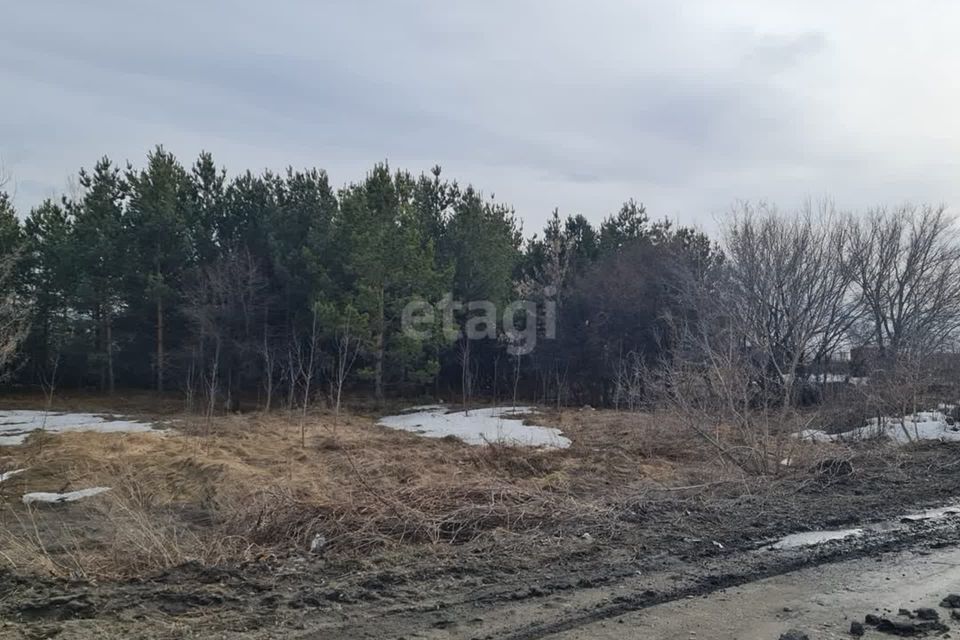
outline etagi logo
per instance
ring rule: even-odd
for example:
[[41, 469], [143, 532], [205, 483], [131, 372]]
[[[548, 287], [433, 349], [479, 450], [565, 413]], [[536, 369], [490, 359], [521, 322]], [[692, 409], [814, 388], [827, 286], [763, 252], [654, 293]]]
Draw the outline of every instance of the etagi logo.
[[454, 300], [452, 295], [447, 295], [435, 304], [425, 300], [412, 300], [402, 309], [401, 324], [403, 334], [412, 339], [425, 340], [435, 337], [437, 331], [441, 332], [444, 338], [452, 342], [462, 337], [469, 340], [496, 339], [500, 337], [507, 343], [507, 353], [516, 356], [527, 355], [535, 349], [538, 339], [554, 339], [556, 335], [556, 311], [555, 290], [548, 286], [544, 292], [544, 299], [541, 304], [530, 300], [516, 300], [506, 305], [500, 314], [496, 304], [488, 300], [464, 301]]

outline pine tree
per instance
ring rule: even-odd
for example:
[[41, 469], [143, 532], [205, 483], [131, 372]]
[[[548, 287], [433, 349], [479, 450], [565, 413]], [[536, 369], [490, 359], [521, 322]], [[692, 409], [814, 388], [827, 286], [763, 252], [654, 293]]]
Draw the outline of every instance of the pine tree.
[[76, 287], [75, 246], [71, 220], [64, 207], [49, 199], [30, 212], [24, 224], [24, 238], [21, 282], [25, 290], [25, 296], [34, 302], [34, 312], [31, 325], [24, 348], [34, 377], [45, 375], [45, 369], [66, 340], [70, 328], [68, 313]]
[[217, 168], [211, 153], [202, 152], [192, 168], [189, 176], [190, 192], [190, 215], [188, 216], [190, 237], [189, 244], [194, 253], [193, 262], [199, 265], [211, 264], [221, 252], [222, 228], [226, 214], [226, 177], [225, 170]]
[[126, 177], [130, 191], [127, 226], [135, 269], [131, 282], [133, 286], [129, 293], [134, 304], [150, 304], [153, 308], [155, 336], [155, 389], [163, 393], [165, 380], [167, 320], [179, 297], [181, 276], [189, 265], [189, 260], [193, 252], [189, 244], [189, 217], [190, 187], [186, 172], [173, 155], [158, 146], [147, 158], [147, 168], [139, 171], [129, 168]]
[[600, 251], [604, 253], [610, 253], [618, 250], [628, 243], [643, 237], [647, 233], [649, 220], [645, 207], [631, 199], [624, 203], [618, 213], [614, 216], [610, 216], [604, 220], [600, 227], [600, 235], [599, 239]]
[[[458, 324], [459, 337], [452, 353], [448, 353], [447, 361], [457, 363], [460, 374], [460, 384], [464, 402], [468, 402], [477, 379], [486, 372], [495, 378], [499, 328], [496, 311], [501, 310], [509, 303], [513, 293], [513, 276], [520, 259], [521, 234], [512, 210], [508, 207], [484, 200], [480, 193], [468, 186], [455, 203], [441, 241], [441, 255], [444, 262], [452, 267], [452, 291], [453, 299], [466, 305], [453, 315]], [[496, 386], [496, 380], [491, 380], [491, 385]]]
[[296, 171], [289, 169], [285, 179], [276, 181], [276, 204], [269, 222], [269, 240], [270, 260], [281, 302], [283, 317], [288, 330], [292, 322], [305, 328], [313, 300], [325, 300], [328, 288], [328, 264], [332, 226], [338, 210], [338, 204], [325, 172], [316, 170]]
[[93, 326], [94, 352], [101, 354], [100, 387], [112, 393], [115, 389], [114, 342], [114, 322], [119, 312], [123, 293], [122, 285], [126, 271], [127, 259], [124, 224], [124, 202], [126, 186], [119, 169], [105, 156], [95, 165], [92, 175], [81, 169], [80, 184], [84, 191], [80, 201], [74, 206], [73, 242], [77, 279], [76, 302], [90, 317]]
[[436, 300], [444, 289], [444, 276], [436, 268], [433, 244], [423, 238], [413, 196], [415, 181], [407, 174], [392, 176], [386, 164], [375, 166], [363, 183], [349, 186], [340, 195], [341, 213], [337, 234], [337, 245], [343, 256], [344, 300], [367, 318], [365, 343], [372, 362], [367, 374], [373, 379], [375, 396], [382, 400], [386, 381], [400, 379], [418, 383], [431, 382], [439, 368], [437, 350], [440, 334], [428, 340], [420, 340], [404, 334], [400, 325], [403, 306], [416, 299]]

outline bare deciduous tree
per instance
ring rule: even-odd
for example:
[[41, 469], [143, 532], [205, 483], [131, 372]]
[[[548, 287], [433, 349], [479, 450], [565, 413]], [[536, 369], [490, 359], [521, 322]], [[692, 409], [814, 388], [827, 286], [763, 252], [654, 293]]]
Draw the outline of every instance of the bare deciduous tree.
[[191, 374], [195, 379], [202, 379], [208, 395], [207, 412], [211, 411], [219, 394], [225, 394], [224, 407], [232, 411], [239, 406], [238, 387], [246, 372], [257, 363], [259, 348], [259, 332], [256, 327], [266, 305], [266, 282], [252, 256], [248, 252], [232, 251], [213, 264], [199, 270], [187, 293], [186, 315], [196, 327], [198, 344], [193, 352], [195, 357], [209, 360], [194, 364]]
[[720, 312], [730, 320], [746, 346], [770, 368], [766, 381], [768, 388], [782, 389], [782, 403], [789, 404], [799, 376], [806, 365], [823, 360], [839, 347], [861, 312], [849, 290], [854, 276], [848, 256], [852, 229], [827, 202], [815, 209], [810, 205], [790, 216], [784, 216], [771, 207], [742, 205], [724, 234], [728, 281]]
[[464, 332], [458, 337], [457, 350], [457, 354], [461, 367], [461, 382], [462, 402], [466, 409], [472, 397], [473, 387], [473, 373], [471, 359], [471, 340]]
[[826, 359], [837, 347], [858, 344], [874, 355], [868, 383], [856, 386], [866, 411], [873, 411], [878, 426], [899, 418], [904, 437], [912, 439], [905, 417], [954, 398], [947, 398], [954, 388], [948, 379], [956, 364], [955, 349], [960, 332], [960, 244], [955, 223], [942, 207], [902, 207], [895, 210], [877, 209], [861, 219], [839, 218], [829, 206], [808, 207], [790, 219], [780, 215], [772, 207], [741, 207], [725, 232], [726, 261], [717, 285], [710, 289], [691, 282], [685, 303], [691, 315], [673, 320], [673, 350], [664, 366], [648, 374], [652, 386], [725, 458], [742, 467], [766, 472], [797, 440], [788, 436], [817, 419], [817, 410], [798, 410], [795, 391], [808, 383], [807, 365]]
[[263, 338], [260, 348], [260, 353], [263, 363], [263, 388], [265, 396], [264, 401], [263, 410], [269, 412], [272, 407], [273, 398], [277, 387], [277, 372], [279, 360], [276, 346], [270, 338], [268, 324], [264, 321], [264, 329]]
[[791, 403], [782, 403], [782, 395], [768, 393], [763, 385], [770, 374], [769, 355], [748, 347], [741, 324], [725, 314], [725, 304], [718, 299], [717, 292], [704, 289], [685, 293], [689, 301], [697, 303], [696, 314], [673, 319], [670, 338], [672, 347], [669, 357], [657, 366], [644, 369], [643, 386], [657, 408], [665, 408], [681, 419], [691, 431], [717, 450], [720, 459], [750, 473], [769, 473], [780, 469], [779, 460], [790, 457], [791, 432], [798, 428], [798, 413]]
[[7, 377], [19, 353], [19, 347], [29, 331], [31, 313], [31, 305], [17, 292], [15, 284], [16, 272], [19, 256], [15, 254], [0, 257], [0, 378]]
[[894, 363], [903, 351], [919, 354], [941, 351], [955, 342], [960, 331], [960, 246], [955, 220], [947, 214], [944, 207], [924, 207], [905, 206], [893, 210], [876, 209], [863, 219], [852, 225], [852, 247], [851, 256], [859, 299], [870, 321], [873, 343], [887, 364]]
[[870, 383], [857, 387], [878, 426], [897, 423], [908, 441], [916, 436], [907, 426], [905, 417], [922, 410], [931, 409], [944, 402], [955, 403], [955, 370], [957, 341], [960, 336], [960, 238], [955, 220], [941, 207], [907, 205], [894, 209], [875, 209], [853, 225], [851, 260], [855, 268], [855, 291], [865, 316], [858, 338], [861, 353], [860, 362]]
[[751, 472], [768, 473], [777, 469], [797, 443], [790, 435], [814, 418], [814, 411], [798, 411], [795, 391], [806, 381], [806, 366], [827, 356], [842, 343], [860, 311], [851, 294], [852, 273], [847, 258], [850, 239], [849, 225], [826, 204], [815, 210], [810, 205], [791, 217], [781, 215], [773, 207], [742, 205], [725, 231], [726, 260], [716, 281], [689, 280], [682, 294], [688, 315], [671, 319], [671, 350], [667, 361], [646, 373], [645, 385], [684, 418], [691, 429], [718, 450], [721, 458]]
[[[27, 335], [31, 313], [31, 305], [19, 295], [16, 285], [16, 273], [20, 259], [19, 251], [12, 247], [8, 255], [0, 255], [0, 378], [9, 375], [11, 366], [17, 357], [20, 345]], [[0, 190], [10, 183], [10, 176], [0, 158]], [[0, 191], [0, 201], [11, 197], [8, 194]]]
[[640, 407], [643, 400], [644, 382], [646, 371], [642, 356], [633, 351], [621, 356], [618, 361], [613, 380], [613, 400], [615, 408], [619, 411], [622, 405], [629, 411], [633, 411]]
[[332, 380], [335, 417], [335, 426], [339, 419], [343, 387], [359, 354], [362, 342], [360, 338], [362, 334], [358, 325], [362, 319], [350, 307], [337, 323], [334, 339], [336, 354], [334, 365], [334, 375]]
[[301, 447], [305, 447], [306, 421], [306, 416], [312, 397], [313, 381], [320, 362], [320, 315], [319, 308], [315, 305], [312, 310], [311, 319], [311, 331], [305, 345], [295, 333], [291, 337], [288, 366], [291, 387], [289, 391], [289, 398], [290, 408], [293, 409], [297, 390], [301, 391], [300, 408], [298, 419], [301, 442]]
[[[544, 257], [543, 264], [532, 276], [528, 275], [515, 285], [515, 291], [521, 299], [550, 303], [543, 305], [543, 310], [536, 320], [538, 328], [542, 328], [546, 337], [554, 338], [556, 325], [560, 321], [564, 288], [570, 276], [572, 253], [577, 238], [565, 234], [561, 231], [555, 211], [553, 232], [548, 234], [544, 241]], [[549, 384], [555, 380], [557, 385], [557, 403], [559, 408], [565, 377], [560, 375], [554, 376], [552, 371], [543, 371], [544, 399], [548, 395], [547, 390]], [[513, 390], [513, 403], [515, 406], [519, 385], [522, 354], [516, 354], [515, 359]], [[554, 362], [553, 369], [566, 371], [566, 363]], [[514, 341], [507, 338], [506, 342], [511, 345]]]

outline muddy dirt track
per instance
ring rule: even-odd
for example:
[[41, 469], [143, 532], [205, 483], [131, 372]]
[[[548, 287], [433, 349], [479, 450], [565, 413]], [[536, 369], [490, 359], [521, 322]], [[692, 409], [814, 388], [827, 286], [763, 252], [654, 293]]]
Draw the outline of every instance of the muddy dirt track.
[[[751, 640], [768, 640], [795, 628], [819, 640], [852, 638], [851, 629], [859, 630], [860, 624], [867, 637], [891, 637], [865, 622], [868, 615], [901, 623], [903, 633], [927, 625], [915, 612], [923, 608], [930, 627], [958, 624], [952, 609], [937, 605], [960, 584], [960, 548], [951, 548], [890, 553], [819, 565], [716, 592], [704, 597], [681, 599], [580, 626], [553, 636], [557, 640], [588, 640], [627, 639], [688, 640], [692, 637]], [[955, 630], [930, 634], [939, 637], [960, 637]]]
[[[728, 597], [731, 589], [797, 571], [859, 561], [893, 567], [905, 553], [917, 555], [951, 549], [960, 544], [960, 516], [903, 522], [901, 515], [952, 501], [960, 494], [958, 445], [930, 445], [903, 457], [894, 468], [855, 465], [856, 473], [777, 483], [763, 489], [750, 485], [669, 492], [617, 505], [619, 526], [605, 530], [488, 538], [483, 545], [416, 546], [399, 553], [361, 558], [326, 558], [297, 550], [238, 566], [208, 567], [190, 564], [138, 580], [96, 583], [4, 574], [0, 583], [0, 638], [509, 638], [513, 639], [599, 637], [606, 625], [640, 625], [631, 615], [657, 611], [665, 604]], [[874, 523], [862, 536], [799, 549], [771, 549], [780, 536], [799, 531], [857, 526]], [[703, 628], [703, 616], [679, 608], [668, 624], [675, 633]], [[749, 637], [724, 629], [719, 618], [709, 637]], [[799, 615], [790, 625], [800, 627], [806, 622]], [[764, 624], [778, 625], [782, 620], [764, 618]], [[877, 606], [897, 606], [898, 602], [877, 602]]]

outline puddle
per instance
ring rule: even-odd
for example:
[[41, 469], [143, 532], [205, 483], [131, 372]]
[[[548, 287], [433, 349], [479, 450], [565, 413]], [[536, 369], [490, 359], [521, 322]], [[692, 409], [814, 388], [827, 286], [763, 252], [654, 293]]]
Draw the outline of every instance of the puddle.
[[32, 432], [42, 430], [53, 433], [60, 433], [74, 431], [88, 431], [110, 433], [149, 432], [155, 430], [153, 424], [141, 422], [106, 418], [95, 414], [83, 413], [48, 412], [32, 410], [0, 410], [0, 446], [21, 445]]
[[413, 432], [425, 437], [438, 438], [454, 436], [471, 445], [483, 445], [491, 442], [526, 446], [541, 446], [553, 448], [567, 448], [572, 442], [558, 429], [544, 426], [524, 425], [522, 418], [512, 416], [531, 413], [535, 411], [532, 407], [503, 407], [481, 408], [449, 413], [443, 406], [421, 406], [397, 415], [382, 418], [378, 424], [389, 428]]
[[908, 514], [895, 519], [862, 525], [858, 528], [804, 532], [788, 535], [771, 544], [767, 548], [777, 550], [797, 549], [860, 536], [870, 533], [881, 533], [905, 530], [911, 525], [922, 522], [939, 520], [951, 517], [960, 516], [960, 504], [950, 505]]
[[936, 520], [954, 516], [960, 515], [960, 506], [956, 505], [944, 507], [929, 510], [914, 514], [907, 515], [901, 518], [901, 522], [918, 522], [930, 520]]
[[846, 539], [852, 537], [863, 535], [864, 531], [862, 528], [841, 530], [803, 532], [786, 536], [770, 546], [771, 549], [783, 550], [788, 549], [795, 549], [822, 544], [827, 542]]

